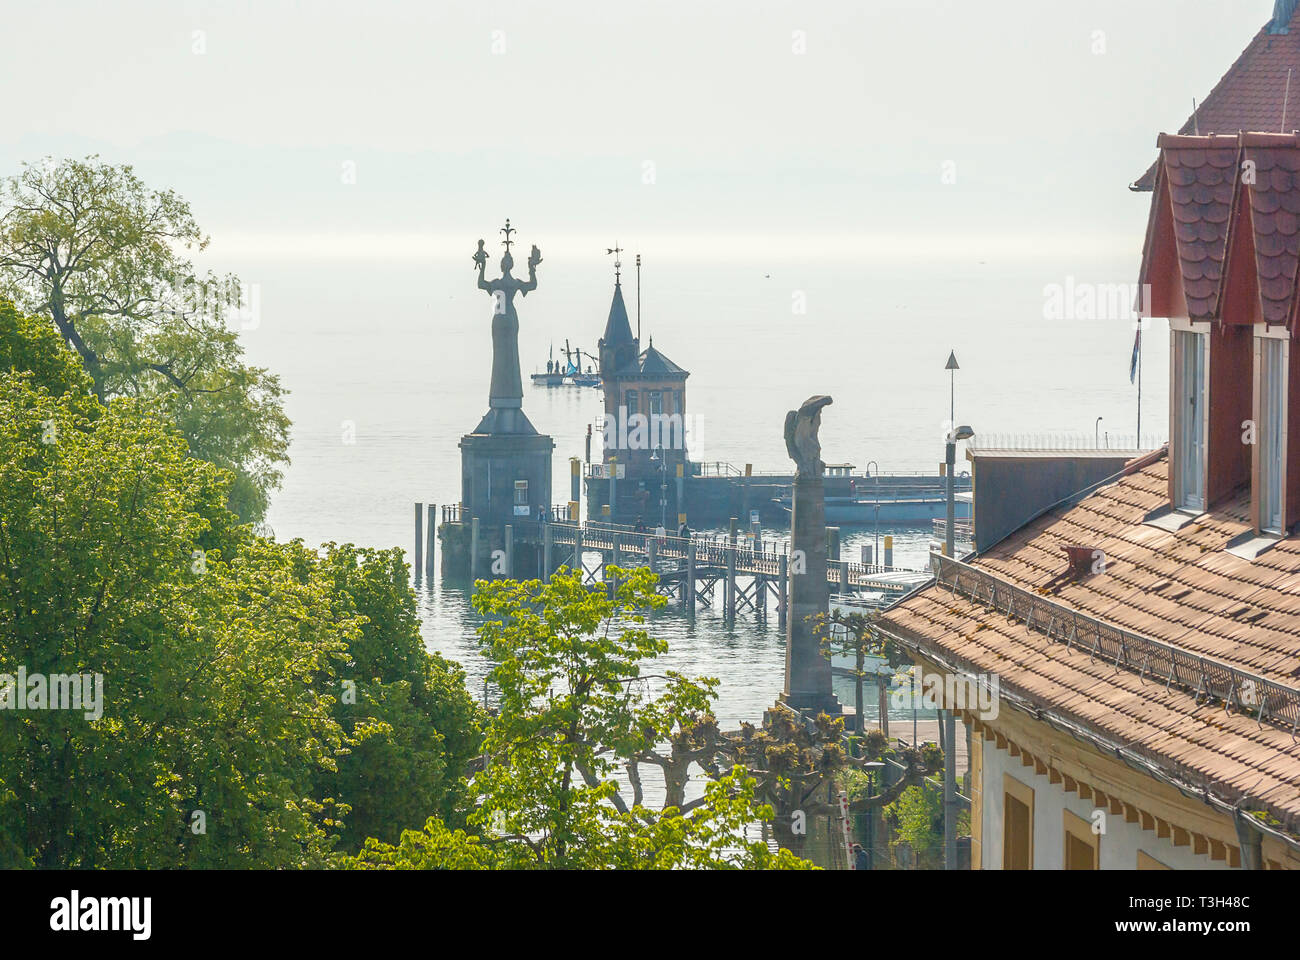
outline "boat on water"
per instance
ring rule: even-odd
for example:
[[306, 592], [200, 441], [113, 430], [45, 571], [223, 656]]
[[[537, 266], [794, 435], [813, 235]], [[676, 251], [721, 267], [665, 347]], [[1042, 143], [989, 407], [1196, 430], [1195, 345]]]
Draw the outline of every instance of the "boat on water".
[[585, 372], [581, 369], [581, 362], [584, 355], [594, 362], [597, 358], [579, 348], [570, 348], [567, 338], [564, 349], [565, 361], [554, 360], [552, 348], [545, 372], [539, 371], [531, 374], [530, 378], [535, 385], [553, 387], [564, 385], [583, 386], [599, 386], [601, 381], [598, 373], [590, 364]]
[[566, 374], [560, 363], [554, 359], [553, 343], [548, 358], [546, 372], [533, 372], [529, 377], [535, 385], [551, 387], [563, 384]]
[[[906, 525], [927, 526], [935, 519], [946, 519], [947, 503], [947, 479], [937, 475], [887, 474], [854, 475], [854, 464], [827, 464], [825, 472], [825, 510], [827, 523], [839, 525]], [[972, 485], [968, 471], [954, 477], [955, 503], [955, 519], [969, 519], [972, 514]], [[776, 500], [788, 515], [792, 504], [791, 495], [787, 494]]]

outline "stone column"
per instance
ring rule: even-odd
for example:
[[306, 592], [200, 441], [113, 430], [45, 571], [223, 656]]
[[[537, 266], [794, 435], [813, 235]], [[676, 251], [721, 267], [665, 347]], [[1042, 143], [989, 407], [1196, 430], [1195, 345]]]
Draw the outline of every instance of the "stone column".
[[841, 707], [833, 693], [831, 663], [820, 651], [820, 638], [814, 633], [816, 616], [828, 613], [830, 592], [827, 577], [827, 541], [823, 477], [817, 476], [796, 476], [793, 482], [793, 501], [791, 523], [791, 559], [789, 563], [788, 612], [786, 619], [786, 640], [787, 650], [784, 695], [787, 704], [796, 710], [840, 714]]

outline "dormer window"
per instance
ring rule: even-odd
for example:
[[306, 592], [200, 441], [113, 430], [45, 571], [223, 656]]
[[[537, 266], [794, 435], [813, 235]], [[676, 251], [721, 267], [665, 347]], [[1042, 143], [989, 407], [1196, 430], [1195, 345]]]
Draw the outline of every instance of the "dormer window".
[[1287, 385], [1288, 346], [1285, 327], [1270, 336], [1261, 324], [1261, 334], [1256, 338], [1258, 379], [1256, 426], [1255, 502], [1258, 528], [1263, 532], [1281, 535], [1285, 532], [1286, 486]]
[[1205, 510], [1206, 441], [1208, 402], [1207, 385], [1208, 353], [1208, 334], [1194, 330], [1191, 324], [1182, 329], [1172, 328], [1174, 350], [1171, 421], [1171, 434], [1174, 438], [1174, 507], [1199, 513]]

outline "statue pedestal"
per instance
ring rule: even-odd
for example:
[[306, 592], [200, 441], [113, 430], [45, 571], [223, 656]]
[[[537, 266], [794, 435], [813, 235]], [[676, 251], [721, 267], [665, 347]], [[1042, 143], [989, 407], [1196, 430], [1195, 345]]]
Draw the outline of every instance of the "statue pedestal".
[[830, 660], [821, 653], [819, 636], [815, 632], [817, 616], [828, 614], [830, 592], [827, 577], [827, 536], [825, 520], [824, 485], [822, 476], [796, 476], [794, 480], [791, 525], [791, 556], [789, 577], [785, 683], [782, 699], [792, 708], [802, 712], [840, 714], [842, 707], [832, 691], [832, 670]]
[[[536, 547], [540, 541], [539, 508], [551, 509], [552, 454], [555, 444], [549, 436], [537, 434], [491, 434], [478, 432], [462, 436], [459, 445], [462, 455], [462, 522], [468, 525], [473, 517], [479, 520], [479, 556], [475, 566], [480, 577], [490, 577], [492, 550], [504, 549], [504, 528], [511, 524], [514, 548], [511, 575], [518, 579], [537, 577]], [[526, 491], [516, 495], [518, 481], [527, 483]]]

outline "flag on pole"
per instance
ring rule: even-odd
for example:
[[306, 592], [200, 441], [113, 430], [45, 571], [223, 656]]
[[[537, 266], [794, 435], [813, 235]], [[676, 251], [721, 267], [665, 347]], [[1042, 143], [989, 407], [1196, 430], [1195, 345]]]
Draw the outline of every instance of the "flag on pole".
[[1139, 360], [1141, 347], [1141, 320], [1139, 319], [1136, 324], [1136, 334], [1131, 357], [1130, 368], [1130, 384], [1135, 382]]

